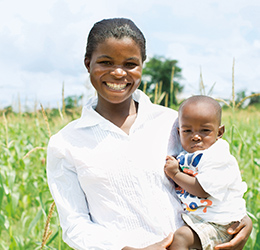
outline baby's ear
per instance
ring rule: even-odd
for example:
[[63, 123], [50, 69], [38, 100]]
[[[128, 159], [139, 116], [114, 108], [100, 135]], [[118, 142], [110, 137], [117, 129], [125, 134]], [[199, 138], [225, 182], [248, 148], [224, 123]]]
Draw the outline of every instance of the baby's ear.
[[179, 127], [177, 127], [178, 135], [180, 134]]
[[217, 139], [220, 139], [223, 135], [225, 131], [225, 127], [226, 126], [223, 125], [219, 126], [218, 130], [218, 134]]

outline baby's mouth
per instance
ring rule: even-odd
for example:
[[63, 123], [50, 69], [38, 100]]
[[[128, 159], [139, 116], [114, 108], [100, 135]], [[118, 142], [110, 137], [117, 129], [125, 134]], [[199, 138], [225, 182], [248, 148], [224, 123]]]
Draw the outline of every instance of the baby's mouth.
[[113, 83], [105, 82], [106, 85], [110, 88], [114, 90], [115, 90], [119, 91], [124, 89], [128, 86], [126, 85], [130, 85], [127, 83]]
[[202, 148], [202, 145], [199, 143], [195, 143], [197, 144], [194, 144], [190, 147], [193, 148]]

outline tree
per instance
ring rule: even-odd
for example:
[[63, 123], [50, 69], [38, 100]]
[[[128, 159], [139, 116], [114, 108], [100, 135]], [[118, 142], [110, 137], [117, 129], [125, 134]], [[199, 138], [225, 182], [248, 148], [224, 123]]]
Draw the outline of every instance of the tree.
[[[173, 91], [172, 95], [171, 100], [170, 100], [172, 104], [177, 104], [176, 95], [181, 92], [183, 88], [178, 81], [179, 80], [181, 79], [181, 73], [182, 69], [181, 68], [177, 66], [178, 61], [174, 60], [168, 59], [162, 56], [154, 56], [147, 61], [143, 69], [143, 79], [147, 79], [147, 92], [149, 93], [153, 92], [156, 83], [158, 83], [162, 82], [162, 92], [166, 91], [164, 92], [168, 93], [171, 97], [171, 90], [172, 72], [173, 68], [174, 70], [173, 86]], [[140, 87], [141, 88], [143, 88], [144, 81], [143, 81]]]
[[64, 97], [63, 104], [64, 102], [63, 106], [64, 108], [62, 112], [62, 116], [66, 115], [64, 114], [72, 116], [73, 119], [76, 119], [74, 118], [79, 116], [77, 115], [82, 112], [81, 111], [80, 104], [79, 104], [83, 97], [83, 95], [78, 96], [76, 95], [71, 95], [73, 96], [69, 96], [65, 98]]
[[64, 99], [65, 103], [65, 108], [68, 109], [72, 109], [79, 106], [79, 102], [82, 100], [83, 96], [83, 95], [78, 96], [76, 95], [71, 95], [73, 96], [69, 96]]
[[235, 103], [237, 104], [243, 100], [246, 96], [246, 91], [244, 90], [241, 91], [236, 93], [236, 98]]
[[260, 93], [257, 93], [253, 92], [252, 91], [250, 100], [249, 105], [257, 105], [255, 104], [259, 105], [260, 103]]

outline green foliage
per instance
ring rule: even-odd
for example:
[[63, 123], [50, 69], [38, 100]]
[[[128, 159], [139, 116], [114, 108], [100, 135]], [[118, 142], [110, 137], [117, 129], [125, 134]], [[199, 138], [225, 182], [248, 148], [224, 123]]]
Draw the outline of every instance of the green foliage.
[[250, 250], [254, 249], [255, 250], [260, 249], [260, 191], [260, 140], [259, 142], [260, 134], [259, 124], [260, 122], [259, 109], [252, 107], [241, 110], [236, 110], [228, 109], [223, 112], [223, 124], [225, 124], [226, 130], [224, 137], [230, 144], [230, 149], [232, 153], [238, 161], [241, 171], [242, 179], [248, 184], [248, 189], [244, 197], [246, 201], [247, 211], [253, 222], [253, 230], [249, 239], [244, 249]]
[[64, 99], [65, 103], [65, 108], [67, 109], [71, 109], [79, 106], [79, 102], [82, 100], [83, 96], [83, 95], [78, 96], [76, 95], [72, 95], [74, 96], [69, 96]]
[[[2, 115], [0, 118], [0, 142], [1, 146], [0, 157], [0, 249], [40, 249], [44, 227], [50, 205], [53, 201], [48, 188], [46, 176], [46, 149], [49, 138], [44, 120], [40, 114], [31, 114], [29, 117], [26, 113], [21, 115], [10, 113], [6, 117]], [[70, 249], [62, 241], [60, 233], [60, 228], [56, 210], [51, 222], [53, 232], [52, 236], [56, 235], [50, 245], [51, 249]], [[56, 117], [51, 123], [52, 128], [57, 132], [64, 124], [60, 117]]]
[[[169, 94], [170, 95], [172, 80], [173, 82], [173, 99], [171, 102], [173, 104], [177, 104], [176, 95], [181, 92], [183, 88], [178, 81], [181, 79], [181, 70], [182, 69], [177, 66], [178, 61], [174, 60], [168, 59], [162, 56], [154, 56], [147, 61], [143, 69], [143, 75], [145, 79], [148, 75], [149, 76], [147, 82], [147, 91], [148, 93], [152, 93], [154, 91], [156, 82], [158, 85], [161, 81], [162, 83], [162, 87], [161, 92], [165, 92]], [[174, 82], [172, 78], [172, 70], [174, 67]], [[144, 81], [140, 86], [141, 90], [143, 87]]]
[[243, 90], [236, 93], [236, 98], [235, 103], [237, 104], [246, 97], [246, 92], [247, 91]]
[[252, 97], [250, 99], [249, 106], [252, 105], [258, 105], [259, 107], [260, 103], [260, 95], [256, 95], [258, 94], [254, 92], [251, 93]]

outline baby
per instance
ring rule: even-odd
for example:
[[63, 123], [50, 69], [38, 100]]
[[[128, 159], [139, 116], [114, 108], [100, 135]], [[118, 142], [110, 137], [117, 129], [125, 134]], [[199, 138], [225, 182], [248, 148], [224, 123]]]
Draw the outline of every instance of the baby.
[[246, 183], [242, 182], [241, 176], [237, 162], [233, 156], [229, 153], [229, 146], [227, 142], [221, 138], [224, 132], [224, 125], [221, 125], [221, 107], [217, 101], [212, 98], [205, 96], [193, 96], [182, 103], [179, 109], [179, 124], [178, 131], [181, 143], [184, 151], [175, 158], [167, 155], [165, 167], [165, 174], [176, 183], [176, 188], [177, 194], [186, 210], [182, 215], [185, 225], [180, 228], [175, 232], [173, 241], [169, 249], [178, 249], [178, 250], [195, 248], [198, 249], [213, 249], [218, 244], [229, 241], [233, 236], [226, 232], [232, 222], [241, 220], [246, 214], [246, 209], [243, 195], [247, 188]]

